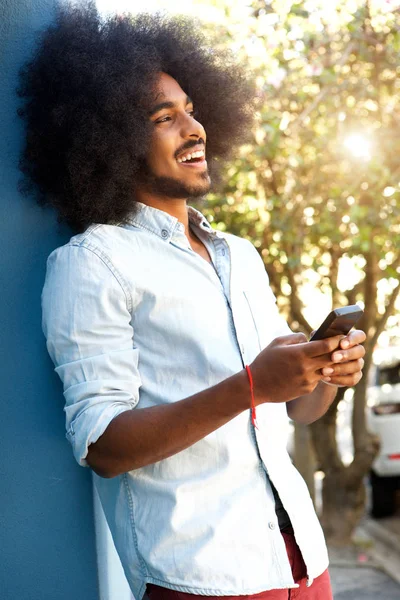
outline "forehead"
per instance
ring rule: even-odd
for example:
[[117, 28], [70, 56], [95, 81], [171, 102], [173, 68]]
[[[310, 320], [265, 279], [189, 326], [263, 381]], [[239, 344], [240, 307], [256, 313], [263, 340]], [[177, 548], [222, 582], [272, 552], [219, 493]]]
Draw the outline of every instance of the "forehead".
[[182, 89], [178, 82], [172, 77], [165, 73], [160, 73], [160, 74], [155, 86], [155, 95], [154, 102], [158, 102], [166, 100], [175, 102], [183, 99], [186, 100], [187, 96], [186, 92]]

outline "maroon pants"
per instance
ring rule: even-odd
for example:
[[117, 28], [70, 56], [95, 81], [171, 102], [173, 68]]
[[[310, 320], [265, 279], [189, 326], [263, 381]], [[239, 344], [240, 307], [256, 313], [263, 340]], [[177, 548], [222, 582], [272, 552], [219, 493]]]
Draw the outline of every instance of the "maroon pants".
[[[306, 567], [299, 548], [292, 532], [282, 532], [284, 538], [294, 580], [300, 587], [293, 589], [285, 589], [271, 590], [252, 595], [232, 596], [206, 596], [207, 600], [254, 600], [292, 600], [296, 599], [301, 600], [333, 600], [329, 574], [327, 570], [314, 580], [311, 586], [307, 587], [307, 578]], [[147, 590], [150, 600], [194, 600], [202, 597], [191, 594], [160, 587], [155, 585], [149, 584]]]

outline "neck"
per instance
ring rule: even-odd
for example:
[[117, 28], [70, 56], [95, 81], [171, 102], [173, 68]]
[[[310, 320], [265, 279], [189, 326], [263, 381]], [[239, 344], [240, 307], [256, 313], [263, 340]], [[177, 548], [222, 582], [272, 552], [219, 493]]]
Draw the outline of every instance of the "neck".
[[188, 216], [187, 201], [186, 199], [177, 199], [165, 198], [160, 196], [156, 196], [140, 190], [136, 195], [137, 200], [148, 206], [161, 210], [172, 216], [177, 218], [179, 222], [184, 225], [186, 235], [189, 239], [190, 235]]

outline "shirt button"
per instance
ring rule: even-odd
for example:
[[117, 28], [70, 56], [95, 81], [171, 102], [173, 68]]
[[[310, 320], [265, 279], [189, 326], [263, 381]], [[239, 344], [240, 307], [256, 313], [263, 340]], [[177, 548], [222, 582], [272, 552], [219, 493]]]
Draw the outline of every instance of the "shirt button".
[[268, 527], [272, 530], [276, 529], [275, 528], [275, 523], [273, 522], [269, 522]]
[[240, 344], [240, 350], [243, 355], [244, 353], [244, 349], [245, 351], [244, 346], [243, 344], [242, 344]]
[[167, 230], [165, 229], [164, 228], [161, 232], [161, 234], [164, 239], [168, 237], [168, 235], [169, 235]]

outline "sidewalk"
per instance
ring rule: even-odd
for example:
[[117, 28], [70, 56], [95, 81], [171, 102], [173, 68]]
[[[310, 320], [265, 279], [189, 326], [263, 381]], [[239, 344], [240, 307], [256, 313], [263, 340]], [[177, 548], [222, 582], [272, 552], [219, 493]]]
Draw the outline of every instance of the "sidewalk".
[[354, 538], [356, 542], [355, 547], [345, 549], [329, 548], [330, 562], [330, 570], [334, 595], [334, 600], [396, 600], [400, 600], [400, 520], [396, 518], [386, 523], [370, 519], [366, 517], [357, 529]]

